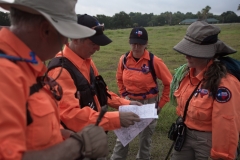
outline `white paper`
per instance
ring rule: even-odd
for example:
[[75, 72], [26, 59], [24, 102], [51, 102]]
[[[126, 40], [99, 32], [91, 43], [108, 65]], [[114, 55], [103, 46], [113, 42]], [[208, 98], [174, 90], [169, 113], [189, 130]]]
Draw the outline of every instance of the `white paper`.
[[119, 108], [119, 112], [133, 112], [137, 114], [141, 119], [148, 118], [158, 118], [157, 111], [157, 109], [155, 107], [155, 103], [151, 104], [146, 104], [141, 106], [133, 105], [128, 105], [120, 106]]
[[131, 112], [129, 111], [136, 113], [141, 119], [141, 121], [140, 122], [136, 122], [135, 124], [128, 127], [129, 128], [121, 127], [120, 129], [114, 130], [115, 133], [118, 138], [122, 144], [124, 146], [125, 146], [130, 142], [142, 131], [151, 123], [153, 119], [158, 118], [157, 111], [156, 107], [155, 109], [155, 104], [147, 104], [142, 106], [132, 105], [120, 106], [119, 108], [119, 112]]

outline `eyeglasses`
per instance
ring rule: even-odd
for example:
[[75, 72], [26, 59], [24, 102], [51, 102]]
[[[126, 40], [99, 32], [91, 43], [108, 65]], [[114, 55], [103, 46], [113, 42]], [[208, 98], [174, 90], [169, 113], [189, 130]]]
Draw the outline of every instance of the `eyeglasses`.
[[46, 86], [51, 92], [54, 98], [58, 101], [60, 101], [62, 97], [63, 93], [62, 88], [55, 80], [56, 79], [53, 79], [47, 76], [44, 76], [40, 77], [36, 80], [41, 83], [42, 86]]
[[104, 23], [98, 25], [93, 27], [91, 28], [95, 30], [98, 32], [103, 32], [104, 30]]

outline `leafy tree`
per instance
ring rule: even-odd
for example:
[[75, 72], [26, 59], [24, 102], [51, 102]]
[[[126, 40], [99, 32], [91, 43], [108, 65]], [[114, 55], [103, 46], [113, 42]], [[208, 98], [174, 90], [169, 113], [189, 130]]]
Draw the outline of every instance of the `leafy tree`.
[[231, 11], [227, 11], [226, 14], [225, 23], [239, 22], [239, 19], [235, 12]]
[[200, 11], [198, 11], [197, 14], [198, 19], [202, 19], [202, 15]]
[[104, 27], [107, 29], [113, 28], [113, 26], [112, 17], [107, 16], [103, 15], [97, 15], [96, 17], [100, 23], [104, 23]]
[[[173, 14], [173, 18], [172, 23], [173, 24], [175, 25], [180, 23], [181, 21], [185, 19], [190, 18], [190, 17], [185, 16], [184, 13], [179, 12], [181, 11], [177, 11], [177, 12]], [[186, 14], [190, 13], [191, 12], [187, 12]]]
[[126, 27], [131, 25], [132, 23], [130, 18], [128, 14], [127, 14], [123, 11], [119, 12], [121, 13], [116, 13], [113, 17], [113, 24], [114, 28], [126, 28]]
[[201, 10], [202, 18], [202, 20], [206, 20], [208, 18], [209, 12], [211, 8], [210, 6], [207, 6]]

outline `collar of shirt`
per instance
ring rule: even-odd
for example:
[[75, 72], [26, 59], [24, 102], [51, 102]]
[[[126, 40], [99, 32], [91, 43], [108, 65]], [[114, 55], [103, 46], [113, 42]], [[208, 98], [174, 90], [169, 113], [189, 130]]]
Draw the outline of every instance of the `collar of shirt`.
[[[64, 46], [63, 52], [63, 56], [65, 57], [72, 62], [85, 77], [89, 82], [90, 80], [90, 76], [89, 78], [90, 72], [90, 66], [92, 62], [92, 59], [91, 58], [85, 59], [85, 60], [80, 57], [69, 48], [68, 44]], [[62, 55], [62, 53], [60, 52], [55, 56], [57, 57], [61, 57]]]
[[[140, 58], [139, 60], [143, 59], [150, 60], [149, 51], [148, 51], [145, 49], [143, 54]], [[133, 59], [133, 53], [131, 50], [129, 54], [127, 57], [128, 58], [132, 57]]]
[[[2, 28], [0, 31], [0, 47], [2, 51], [3, 52], [9, 55], [23, 58], [30, 59], [31, 59], [30, 53], [31, 51], [27, 45], [25, 44], [15, 35], [8, 29], [6, 28]], [[37, 76], [42, 76], [47, 70], [46, 66], [43, 64], [39, 57], [36, 56], [36, 60], [38, 61], [38, 64], [34, 64], [26, 62], [22, 62], [25, 63], [37, 72]]]

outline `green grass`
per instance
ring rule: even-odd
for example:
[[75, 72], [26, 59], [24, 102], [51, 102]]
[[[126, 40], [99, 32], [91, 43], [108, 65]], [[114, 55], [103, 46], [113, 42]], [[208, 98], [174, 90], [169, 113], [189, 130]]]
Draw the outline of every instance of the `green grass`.
[[[95, 53], [93, 56], [93, 59], [100, 73], [104, 78], [110, 90], [115, 91], [113, 92], [118, 93], [115, 76], [118, 62], [121, 55], [125, 53], [130, 50], [130, 46], [128, 42], [131, 29], [120, 29], [118, 30], [106, 30], [104, 33], [111, 38], [113, 42], [107, 46], [101, 47], [100, 51]], [[150, 51], [162, 59], [168, 67], [172, 74], [174, 73], [174, 69], [185, 63], [185, 57], [172, 49], [184, 36], [186, 32], [187, 26], [183, 25], [181, 26], [173, 26], [151, 27], [146, 27], [149, 37], [149, 41], [148, 50]], [[175, 121], [176, 117], [175, 111], [175, 107], [167, 104], [163, 109], [159, 117], [157, 126], [154, 134], [152, 139], [153, 143], [151, 152], [153, 160], [163, 160], [166, 156], [172, 142], [167, 138], [167, 132], [171, 124]], [[235, 49], [240, 51], [240, 24], [232, 24], [228, 25], [219, 25], [221, 32], [218, 38]], [[137, 153], [138, 147], [138, 138], [135, 138], [130, 144], [130, 148], [128, 156], [128, 160], [134, 160]], [[108, 133], [109, 139], [109, 147], [110, 151], [109, 156], [111, 155], [115, 143], [116, 137], [113, 131]], [[234, 53], [236, 54], [230, 56], [240, 60], [240, 56], [239, 53]], [[160, 86], [161, 89], [161, 83]]]

